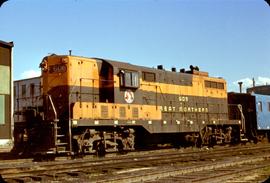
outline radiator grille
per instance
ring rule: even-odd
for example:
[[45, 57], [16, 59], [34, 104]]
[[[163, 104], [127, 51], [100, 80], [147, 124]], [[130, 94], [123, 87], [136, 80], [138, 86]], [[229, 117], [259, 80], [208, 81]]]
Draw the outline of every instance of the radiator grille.
[[119, 108], [120, 112], [120, 117], [122, 118], [126, 117], [126, 108], [125, 107], [121, 107]]
[[103, 118], [107, 118], [108, 116], [108, 106], [101, 106], [101, 117]]

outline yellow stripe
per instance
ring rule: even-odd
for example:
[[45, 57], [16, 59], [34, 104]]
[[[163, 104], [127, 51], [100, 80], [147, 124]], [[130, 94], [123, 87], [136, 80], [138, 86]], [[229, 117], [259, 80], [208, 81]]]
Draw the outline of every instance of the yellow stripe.
[[[80, 103], [78, 102], [74, 104], [73, 113], [73, 118], [76, 119], [81, 119], [79, 118], [86, 119], [88, 118], [93, 119], [110, 119], [129, 120], [157, 120], [161, 120], [161, 110], [159, 106], [158, 108], [155, 106], [145, 105], [123, 104], [100, 103], [84, 102]], [[102, 115], [102, 108], [107, 108], [108, 110], [107, 116]], [[138, 109], [138, 115], [136, 118], [133, 114], [133, 111], [134, 107]], [[125, 109], [125, 117], [120, 115], [120, 108]]]

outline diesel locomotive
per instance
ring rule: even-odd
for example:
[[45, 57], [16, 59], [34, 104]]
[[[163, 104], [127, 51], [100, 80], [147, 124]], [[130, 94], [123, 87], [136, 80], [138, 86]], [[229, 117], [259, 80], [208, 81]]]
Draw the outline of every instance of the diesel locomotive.
[[51, 55], [44, 58], [40, 65], [42, 72], [42, 87], [43, 107], [38, 109], [32, 108], [25, 111], [26, 121], [25, 127], [21, 133], [24, 148], [33, 153], [58, 154], [64, 153], [69, 154], [95, 152], [101, 155], [106, 152], [131, 150], [157, 144], [170, 144], [176, 146], [191, 144], [199, 146], [204, 145], [232, 143], [236, 143], [246, 139], [243, 133], [244, 125], [242, 119], [229, 120], [226, 82], [223, 78], [209, 77], [207, 72], [200, 71], [198, 67], [190, 66], [190, 70], [183, 70], [177, 71], [175, 67], [170, 71], [165, 70], [161, 64], [156, 68], [150, 68], [112, 60], [97, 58], [89, 58], [67, 55]]

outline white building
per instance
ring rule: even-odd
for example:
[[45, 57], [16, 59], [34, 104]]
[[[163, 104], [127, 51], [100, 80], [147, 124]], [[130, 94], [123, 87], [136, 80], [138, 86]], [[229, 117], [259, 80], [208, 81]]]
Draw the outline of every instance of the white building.
[[14, 123], [19, 122], [24, 122], [25, 119], [23, 115], [22, 115], [25, 109], [28, 109], [33, 108], [39, 110], [42, 108], [42, 89], [41, 76], [37, 77], [26, 79], [14, 81]]

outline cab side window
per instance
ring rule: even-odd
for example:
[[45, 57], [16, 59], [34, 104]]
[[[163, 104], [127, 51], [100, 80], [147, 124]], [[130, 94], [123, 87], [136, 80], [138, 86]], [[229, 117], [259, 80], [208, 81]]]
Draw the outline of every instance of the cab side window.
[[120, 86], [123, 87], [134, 88], [138, 88], [139, 86], [139, 73], [135, 71], [121, 70], [120, 71]]

